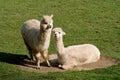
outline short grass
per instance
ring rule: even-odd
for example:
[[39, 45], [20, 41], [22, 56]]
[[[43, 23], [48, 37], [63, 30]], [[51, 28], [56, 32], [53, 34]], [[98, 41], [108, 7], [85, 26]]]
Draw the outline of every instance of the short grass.
[[[17, 55], [28, 55], [20, 33], [23, 22], [29, 19], [33, 18], [41, 20], [42, 15], [47, 14], [53, 14], [54, 16], [54, 27], [62, 27], [65, 32], [68, 35], [64, 36], [64, 42], [65, 46], [67, 46], [75, 44], [79, 44], [90, 43], [96, 45], [100, 50], [103, 56], [104, 55], [109, 56], [111, 57], [120, 59], [120, 0], [48, 0], [0, 0], [0, 80], [50, 80], [48, 79], [55, 80], [107, 80], [120, 80], [120, 64], [109, 68], [92, 70], [90, 71], [69, 71], [65, 72], [49, 73], [46, 74], [38, 73], [23, 71], [16, 66], [16, 64], [10, 64], [9, 61], [14, 59], [15, 62], [18, 59], [11, 56], [7, 56], [10, 54]], [[49, 52], [50, 54], [55, 53], [54, 40], [52, 36]]]

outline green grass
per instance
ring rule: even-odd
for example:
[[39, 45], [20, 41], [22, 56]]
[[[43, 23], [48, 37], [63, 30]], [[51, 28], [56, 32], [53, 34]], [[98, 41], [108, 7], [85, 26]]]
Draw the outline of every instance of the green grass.
[[[69, 71], [65, 72], [49, 73], [46, 74], [23, 71], [15, 64], [8, 63], [10, 59], [16, 61], [16, 57], [12, 57], [12, 54], [15, 55], [28, 55], [20, 33], [23, 22], [29, 19], [33, 18], [41, 20], [42, 15], [47, 14], [49, 15], [52, 14], [54, 15], [54, 27], [62, 27], [65, 32], [68, 35], [64, 36], [64, 42], [65, 46], [67, 46], [75, 44], [79, 44], [90, 43], [96, 45], [100, 50], [102, 55], [110, 56], [111, 57], [120, 59], [120, 0], [48, 0], [0, 0], [0, 55], [6, 54], [4, 56], [0, 56], [0, 80], [50, 80], [48, 79], [57, 80], [109, 80], [119, 80], [120, 78], [120, 65], [113, 66], [109, 68], [92, 70], [90, 71]], [[52, 36], [49, 52], [50, 54], [55, 53], [54, 40]], [[7, 55], [11, 54], [10, 56]]]

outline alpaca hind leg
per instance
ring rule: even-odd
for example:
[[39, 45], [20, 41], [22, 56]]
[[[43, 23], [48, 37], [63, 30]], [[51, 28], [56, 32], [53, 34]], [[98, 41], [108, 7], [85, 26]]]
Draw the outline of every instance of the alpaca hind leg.
[[30, 58], [31, 61], [35, 59], [33, 58], [34, 56], [32, 52], [32, 50], [25, 40], [24, 38], [24, 42], [29, 52]]
[[35, 56], [36, 55], [32, 52], [28, 53], [30, 54], [31, 60], [32, 61], [36, 61]]
[[32, 61], [36, 61], [35, 56], [35, 54], [31, 51], [29, 51], [30, 59]]
[[49, 61], [48, 58], [48, 50], [45, 50], [42, 54], [43, 57], [47, 63], [48, 66], [50, 67], [51, 66]]
[[36, 62], [37, 66], [37, 69], [40, 69], [40, 59], [41, 55], [42, 54], [38, 53], [36, 54], [35, 55]]

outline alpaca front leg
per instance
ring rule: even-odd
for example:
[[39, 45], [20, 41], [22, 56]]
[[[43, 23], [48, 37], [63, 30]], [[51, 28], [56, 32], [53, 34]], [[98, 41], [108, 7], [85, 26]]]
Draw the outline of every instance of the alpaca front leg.
[[49, 61], [48, 58], [48, 50], [43, 51], [43, 54], [42, 55], [45, 60], [46, 61], [48, 66], [50, 67], [51, 66]]
[[40, 69], [40, 61], [41, 55], [42, 54], [38, 53], [36, 54], [35, 55], [36, 62], [37, 66], [37, 69]]
[[75, 66], [74, 65], [70, 65], [67, 64], [63, 65], [62, 64], [61, 68], [66, 70], [71, 69]]

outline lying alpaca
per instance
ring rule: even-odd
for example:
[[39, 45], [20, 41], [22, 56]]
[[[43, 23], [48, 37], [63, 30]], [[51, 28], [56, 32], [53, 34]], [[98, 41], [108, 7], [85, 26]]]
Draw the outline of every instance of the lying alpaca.
[[50, 41], [51, 31], [53, 27], [53, 18], [52, 20], [53, 15], [49, 16], [45, 15], [41, 21], [41, 22], [35, 19], [33, 19], [26, 21], [23, 25], [21, 32], [22, 36], [27, 47], [31, 58], [32, 60], [36, 60], [37, 65], [38, 67], [36, 68], [40, 68], [40, 57], [42, 56], [45, 60], [47, 63], [49, 67], [50, 65], [50, 64], [48, 60], [48, 50]]
[[53, 31], [55, 39], [56, 44], [56, 48], [58, 57], [58, 61], [60, 65], [58, 66], [64, 69], [69, 69], [75, 67], [73, 66], [82, 65], [88, 63], [96, 62], [99, 58], [100, 60], [100, 53], [99, 49], [95, 46], [90, 44], [76, 45], [70, 46], [66, 48], [64, 48], [63, 37], [64, 34], [65, 36], [65, 32], [62, 32], [64, 31], [60, 28], [54, 28]]

